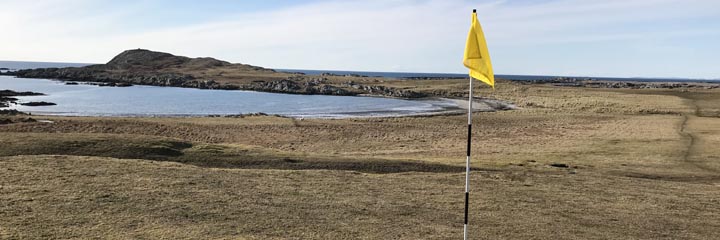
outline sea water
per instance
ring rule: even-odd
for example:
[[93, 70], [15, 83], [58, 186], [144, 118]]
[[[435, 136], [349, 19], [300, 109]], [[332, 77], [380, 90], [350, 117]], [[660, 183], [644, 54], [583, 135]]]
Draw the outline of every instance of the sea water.
[[42, 96], [25, 96], [17, 97], [20, 103], [45, 101], [58, 104], [53, 106], [32, 106], [13, 105], [8, 108], [36, 114], [73, 116], [190, 116], [229, 115], [255, 113], [263, 113], [305, 118], [336, 118], [415, 115], [446, 110], [457, 106], [454, 102], [442, 100], [409, 100], [374, 97], [333, 96], [319, 95], [297, 95], [234, 90], [214, 90], [172, 87], [141, 86], [121, 87], [102, 87], [89, 84], [67, 85], [63, 82], [44, 79], [17, 78], [10, 76], [0, 76], [0, 90], [8, 89], [16, 91], [30, 91], [47, 94]]

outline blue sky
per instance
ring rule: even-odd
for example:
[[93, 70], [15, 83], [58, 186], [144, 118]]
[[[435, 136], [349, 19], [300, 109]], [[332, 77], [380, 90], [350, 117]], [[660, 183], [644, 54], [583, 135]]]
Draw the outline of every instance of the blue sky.
[[289, 1], [285, 0], [253, 1], [174, 1], [40, 0], [32, 1], [0, 0], [0, 60], [11, 60], [104, 63], [124, 49], [143, 48], [193, 57], [209, 56], [230, 61], [275, 68], [465, 73], [460, 62], [469, 24], [470, 10], [477, 7], [480, 21], [484, 28], [496, 73], [505, 74], [569, 75], [583, 76], [720, 78], [720, 0], [514, 0], [459, 1], [445, 0]]

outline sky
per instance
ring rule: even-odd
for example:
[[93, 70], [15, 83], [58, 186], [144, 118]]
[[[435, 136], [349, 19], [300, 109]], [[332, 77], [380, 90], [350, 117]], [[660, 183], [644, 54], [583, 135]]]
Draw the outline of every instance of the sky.
[[141, 48], [193, 57], [209, 57], [272, 68], [294, 69], [465, 73], [462, 57], [472, 9], [477, 9], [479, 19], [484, 30], [496, 74], [590, 76], [619, 77], [668, 77], [720, 79], [720, 1], [716, 0], [370, 0], [363, 1], [281, 0], [249, 1], [131, 0], [121, 1], [99, 0], [0, 0], [0, 60], [105, 63], [123, 50]]

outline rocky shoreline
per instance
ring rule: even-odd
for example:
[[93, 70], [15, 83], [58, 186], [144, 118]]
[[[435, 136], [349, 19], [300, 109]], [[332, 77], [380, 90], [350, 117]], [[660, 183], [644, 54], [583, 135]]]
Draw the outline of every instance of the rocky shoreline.
[[17, 104], [18, 99], [14, 97], [21, 96], [39, 96], [44, 95], [43, 93], [29, 92], [18, 92], [10, 90], [0, 90], [0, 108], [10, 107], [9, 106], [9, 104]]
[[[364, 76], [343, 76], [330, 74], [312, 75], [296, 74], [283, 79], [270, 81], [258, 80], [243, 84], [233, 84], [221, 83], [212, 79], [200, 79], [188, 74], [161, 72], [123, 72], [117, 73], [105, 70], [105, 65], [94, 65], [89, 67], [75, 68], [50, 68], [21, 70], [14, 72], [7, 72], [3, 75], [12, 75], [22, 78], [43, 78], [61, 80], [70, 85], [79, 82], [89, 82], [99, 86], [124, 87], [135, 85], [163, 86], [206, 89], [239, 90], [295, 94], [351, 96], [364, 95], [412, 99], [432, 97], [460, 98], [465, 96], [461, 93], [442, 91], [435, 91], [427, 93], [378, 85], [369, 85], [350, 80], [337, 84], [328, 82], [328, 76], [343, 77], [366, 77]], [[510, 80], [522, 84], [550, 84], [554, 86], [567, 87], [649, 89], [669, 89], [682, 88], [713, 89], [720, 88], [720, 84], [716, 83], [681, 82], [642, 82], [620, 81], [604, 81], [580, 78], [557, 78], [544, 80]], [[420, 78], [414, 77], [407, 80], [440, 80], [440, 78]]]
[[[223, 61], [210, 58], [188, 58], [164, 53], [138, 49], [125, 51], [106, 64], [93, 65], [84, 67], [51, 68], [30, 69], [4, 73], [22, 78], [42, 78], [73, 82], [93, 82], [98, 83], [102, 86], [122, 86], [139, 85], [162, 86], [207, 89], [242, 90], [296, 94], [312, 94], [345, 96], [366, 95], [373, 95], [402, 98], [421, 98], [427, 95], [409, 90], [382, 86], [366, 86], [351, 81], [341, 86], [328, 81], [328, 77], [346, 77], [332, 74], [322, 74], [318, 76], [312, 76], [301, 74], [278, 73], [274, 70], [243, 64], [233, 64]], [[246, 81], [222, 81], [217, 79], [230, 74], [240, 74], [242, 78], [251, 79]], [[366, 77], [358, 75], [349, 75], [348, 77]], [[215, 75], [208, 74], [212, 71], [218, 71]]]
[[[364, 95], [371, 95], [411, 99], [428, 97], [428, 95], [410, 90], [381, 86], [364, 85], [351, 81], [341, 84], [341, 87], [328, 83], [327, 78], [323, 77], [298, 75], [279, 80], [269, 81], [260, 80], [245, 84], [223, 84], [211, 79], [198, 79], [188, 74], [150, 72], [126, 73], [113, 73], [91, 68], [45, 68], [39, 69], [20, 70], [11, 74], [21, 78], [38, 78], [53, 79], [69, 82], [66, 84], [75, 84], [75, 82], [93, 82], [100, 86], [115, 86], [122, 87], [136, 85], [162, 86], [207, 89], [240, 90], [295, 94], [351, 96]], [[352, 88], [347, 89], [342, 87]]]
[[[6, 75], [12, 75], [22, 78], [40, 78], [61, 80], [69, 84], [77, 84], [77, 82], [89, 82], [99, 86], [122, 87], [137, 85], [164, 86], [206, 89], [239, 90], [295, 94], [352, 96], [363, 95], [411, 99], [418, 99], [431, 97], [454, 98], [465, 98], [467, 93], [461, 90], [442, 88], [432, 88], [421, 90], [415, 87], [400, 87], [408, 84], [398, 84], [404, 81], [437, 80], [459, 80], [433, 77], [415, 77], [387, 80], [356, 74], [341, 75], [329, 73], [323, 73], [319, 75], [308, 75], [300, 73], [283, 73], [270, 69], [243, 64], [235, 64], [211, 58], [192, 58], [177, 56], [171, 54], [140, 49], [124, 51], [107, 63], [82, 67], [27, 69], [2, 73]], [[510, 80], [520, 84], [548, 84], [565, 87], [612, 88], [647, 89], [658, 88], [672, 89], [677, 88], [687, 88], [708, 89], [719, 88], [720, 84], [714, 83], [662, 82], [602, 81], [589, 78], [576, 78], [558, 77], [544, 80]]]
[[[18, 102], [19, 99], [14, 97], [23, 96], [41, 96], [46, 94], [34, 92], [18, 92], [11, 90], [0, 90], [0, 108], [6, 108], [10, 106], [10, 104], [17, 104], [25, 106], [51, 106], [56, 105], [55, 103], [42, 101], [36, 102]], [[28, 115], [27, 113], [23, 112], [13, 109], [0, 109], [0, 115], [6, 115], [10, 116], [15, 115]]]

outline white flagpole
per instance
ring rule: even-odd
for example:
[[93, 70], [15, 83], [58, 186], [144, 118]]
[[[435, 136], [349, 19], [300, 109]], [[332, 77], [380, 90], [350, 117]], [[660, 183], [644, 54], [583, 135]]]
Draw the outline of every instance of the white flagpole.
[[472, 120], [472, 116], [473, 108], [472, 110], [473, 96], [473, 79], [469, 75], [469, 85], [468, 118], [467, 153], [466, 164], [465, 187], [465, 200], [464, 223], [464, 239], [467, 240], [468, 224], [468, 217], [469, 195], [469, 179], [470, 167], [471, 145], [471, 138]]

